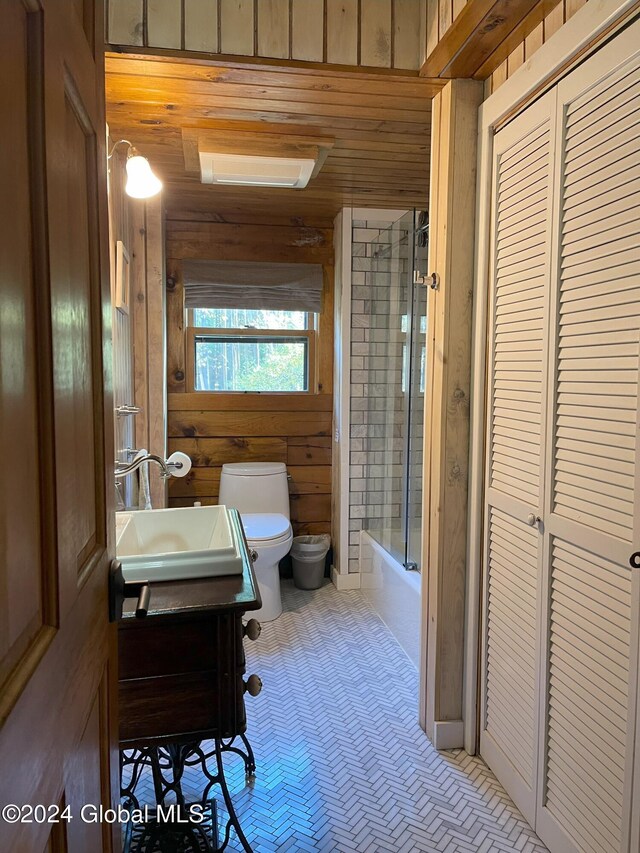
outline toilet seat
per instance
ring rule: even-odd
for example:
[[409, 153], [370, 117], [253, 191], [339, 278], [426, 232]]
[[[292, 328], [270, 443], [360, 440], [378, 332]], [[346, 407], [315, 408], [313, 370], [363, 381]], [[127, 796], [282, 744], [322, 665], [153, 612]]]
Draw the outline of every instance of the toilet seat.
[[276, 513], [241, 513], [241, 518], [248, 543], [256, 545], [275, 545], [286, 542], [292, 535], [292, 530], [290, 522], [286, 516]]

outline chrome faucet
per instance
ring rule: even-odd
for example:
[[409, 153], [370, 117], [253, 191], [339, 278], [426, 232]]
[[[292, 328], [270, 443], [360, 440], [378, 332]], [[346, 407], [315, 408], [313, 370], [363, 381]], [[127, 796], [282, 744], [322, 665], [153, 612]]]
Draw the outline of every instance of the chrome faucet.
[[143, 464], [147, 462], [154, 462], [161, 468], [161, 477], [166, 480], [176, 471], [180, 470], [184, 467], [183, 463], [179, 461], [173, 462], [166, 461], [157, 455], [153, 454], [147, 454], [143, 456], [135, 459], [129, 463], [125, 463], [115, 460], [115, 470], [114, 472], [116, 479], [124, 477], [138, 469]]

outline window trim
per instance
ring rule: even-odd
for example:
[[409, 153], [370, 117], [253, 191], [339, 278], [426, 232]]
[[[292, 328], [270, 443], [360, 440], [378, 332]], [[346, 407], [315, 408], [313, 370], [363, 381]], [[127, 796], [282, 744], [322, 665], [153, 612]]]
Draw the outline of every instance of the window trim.
[[[318, 384], [316, 350], [317, 333], [314, 327], [303, 330], [273, 329], [264, 330], [248, 328], [236, 329], [200, 327], [189, 324], [186, 331], [186, 373], [187, 391], [202, 394], [219, 395], [223, 394], [236, 395], [303, 395], [316, 394]], [[196, 338], [205, 337], [213, 339], [222, 339], [246, 337], [253, 339], [257, 337], [272, 338], [304, 338], [307, 342], [307, 355], [308, 387], [305, 391], [217, 391], [197, 389], [195, 382], [195, 354]], [[187, 316], [190, 321], [192, 316]]]

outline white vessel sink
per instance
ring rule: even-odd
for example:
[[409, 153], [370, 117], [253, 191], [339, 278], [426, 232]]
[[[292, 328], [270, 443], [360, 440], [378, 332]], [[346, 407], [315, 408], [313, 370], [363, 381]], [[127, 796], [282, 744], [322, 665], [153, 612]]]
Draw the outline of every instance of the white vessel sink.
[[120, 560], [125, 580], [136, 581], [143, 580], [160, 581], [240, 574], [243, 570], [241, 533], [225, 506], [209, 506], [120, 512], [116, 514], [116, 556]]

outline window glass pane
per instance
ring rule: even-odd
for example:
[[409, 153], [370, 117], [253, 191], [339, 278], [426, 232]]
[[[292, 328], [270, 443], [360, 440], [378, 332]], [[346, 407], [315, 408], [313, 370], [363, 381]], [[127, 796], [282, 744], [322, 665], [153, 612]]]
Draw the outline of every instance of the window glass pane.
[[303, 330], [307, 328], [306, 322], [308, 317], [307, 312], [260, 309], [219, 308], [215, 309], [199, 308], [193, 310], [193, 326], [198, 327], [232, 329], [248, 328], [282, 330]]
[[213, 338], [204, 336], [195, 340], [195, 389], [202, 391], [308, 391], [308, 342], [306, 338], [264, 337]]

